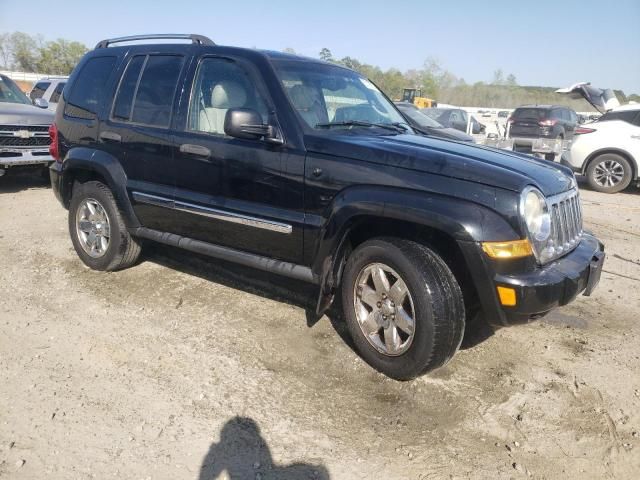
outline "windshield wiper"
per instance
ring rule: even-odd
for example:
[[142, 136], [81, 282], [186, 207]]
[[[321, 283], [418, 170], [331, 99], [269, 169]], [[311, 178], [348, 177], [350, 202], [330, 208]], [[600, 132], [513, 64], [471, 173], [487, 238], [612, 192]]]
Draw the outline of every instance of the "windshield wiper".
[[323, 123], [319, 123], [314, 126], [317, 128], [327, 128], [327, 129], [335, 127], [352, 127], [350, 126], [366, 127], [370, 128], [375, 127], [382, 128], [399, 132], [404, 132], [408, 129], [399, 123], [390, 124], [380, 123], [373, 123], [364, 121], [354, 120], [347, 121], [333, 122]]

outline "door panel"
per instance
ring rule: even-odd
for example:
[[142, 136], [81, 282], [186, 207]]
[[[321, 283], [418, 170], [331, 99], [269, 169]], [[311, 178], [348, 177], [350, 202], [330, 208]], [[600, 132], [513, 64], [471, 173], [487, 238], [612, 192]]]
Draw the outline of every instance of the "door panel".
[[171, 172], [173, 148], [173, 138], [169, 127], [175, 103], [174, 99], [184, 62], [184, 56], [168, 54], [142, 54], [130, 58], [120, 81], [113, 105], [101, 129], [99, 137], [105, 148], [119, 153], [120, 160], [127, 176], [127, 187], [132, 199], [134, 211], [143, 225], [149, 228], [167, 231], [172, 223], [172, 215], [165, 205], [173, 199], [175, 185]]
[[301, 261], [302, 254], [304, 217], [303, 202], [303, 186], [304, 154], [288, 151], [285, 146], [271, 145], [259, 140], [234, 139], [224, 134], [224, 118], [229, 108], [251, 108], [261, 114], [264, 122], [270, 121], [268, 102], [253, 76], [242, 66], [231, 58], [206, 57], [193, 67], [191, 104], [184, 107], [185, 129], [174, 134], [172, 175], [175, 180], [175, 207], [180, 213], [172, 227], [172, 233], [249, 252], [293, 262]]

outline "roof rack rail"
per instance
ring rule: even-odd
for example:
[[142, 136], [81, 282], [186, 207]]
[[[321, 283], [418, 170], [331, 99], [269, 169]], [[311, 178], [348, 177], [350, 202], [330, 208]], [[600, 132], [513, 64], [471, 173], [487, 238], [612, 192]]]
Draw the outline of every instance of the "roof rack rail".
[[96, 45], [95, 49], [107, 48], [110, 44], [144, 40], [155, 40], [178, 39], [191, 40], [193, 44], [200, 45], [215, 46], [215, 44], [212, 40], [205, 36], [197, 34], [150, 34], [146, 35], [138, 35], [115, 38], [102, 40]]

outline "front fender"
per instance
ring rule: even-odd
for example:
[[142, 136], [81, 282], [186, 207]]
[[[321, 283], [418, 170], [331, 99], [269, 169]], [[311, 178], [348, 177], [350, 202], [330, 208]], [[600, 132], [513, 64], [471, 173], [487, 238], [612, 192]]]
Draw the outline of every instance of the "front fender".
[[[383, 187], [364, 187], [360, 186], [345, 190], [336, 196], [329, 210], [328, 219], [320, 231], [316, 254], [312, 266], [313, 275], [320, 280], [321, 290], [325, 295], [335, 286], [344, 247], [351, 231], [370, 219], [381, 220], [400, 221], [435, 230], [447, 235], [458, 242], [507, 241], [522, 238], [505, 218], [489, 207], [471, 201], [445, 195], [426, 192]], [[320, 300], [318, 312], [322, 309]]]
[[127, 178], [120, 162], [113, 156], [103, 151], [82, 147], [77, 147], [69, 150], [62, 163], [62, 196], [64, 203], [68, 206], [72, 191], [74, 180], [82, 175], [97, 176], [101, 178], [110, 189], [123, 216], [127, 227], [134, 228], [141, 226], [133, 209], [126, 190]]

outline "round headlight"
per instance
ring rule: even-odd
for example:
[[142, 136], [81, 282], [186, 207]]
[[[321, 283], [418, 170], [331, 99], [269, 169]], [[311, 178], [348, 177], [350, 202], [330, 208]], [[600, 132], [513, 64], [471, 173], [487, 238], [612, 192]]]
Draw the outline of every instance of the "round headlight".
[[551, 231], [551, 221], [545, 198], [537, 189], [529, 188], [524, 192], [522, 202], [522, 213], [530, 238], [536, 242], [544, 242], [549, 238]]

